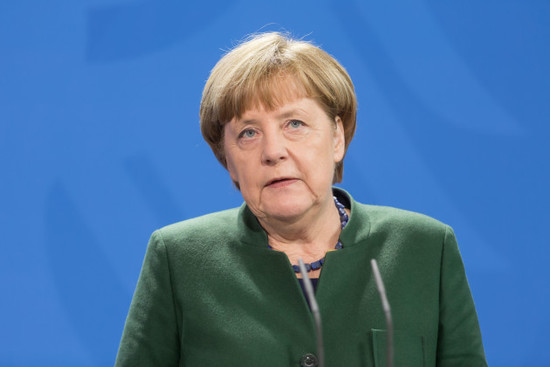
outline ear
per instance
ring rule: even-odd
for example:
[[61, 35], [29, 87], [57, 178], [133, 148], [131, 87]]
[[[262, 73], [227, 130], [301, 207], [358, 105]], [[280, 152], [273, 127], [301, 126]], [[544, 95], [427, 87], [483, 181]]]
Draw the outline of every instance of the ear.
[[343, 123], [340, 117], [336, 115], [335, 120], [335, 128], [333, 132], [334, 161], [336, 163], [342, 161], [345, 153], [345, 139]]

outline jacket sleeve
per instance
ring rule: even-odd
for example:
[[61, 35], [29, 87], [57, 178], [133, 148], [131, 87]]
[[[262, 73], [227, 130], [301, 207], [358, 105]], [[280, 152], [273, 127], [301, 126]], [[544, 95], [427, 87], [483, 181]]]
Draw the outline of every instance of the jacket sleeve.
[[179, 332], [177, 322], [171, 276], [166, 246], [159, 231], [155, 231], [151, 236], [137, 285], [126, 321], [116, 361], [115, 367], [164, 366], [177, 366], [180, 360], [179, 343]]
[[477, 315], [455, 236], [451, 228], [447, 226], [443, 246], [441, 265], [439, 331], [438, 336], [437, 367], [480, 367], [487, 366], [482, 341]]

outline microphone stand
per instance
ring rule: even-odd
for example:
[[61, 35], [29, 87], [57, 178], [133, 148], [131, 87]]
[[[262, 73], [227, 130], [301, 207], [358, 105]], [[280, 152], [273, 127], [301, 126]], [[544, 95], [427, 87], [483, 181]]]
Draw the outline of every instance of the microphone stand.
[[383, 310], [385, 315], [387, 332], [386, 349], [387, 356], [386, 357], [386, 367], [393, 367], [393, 323], [391, 313], [390, 305], [388, 301], [383, 281], [380, 273], [378, 267], [377, 263], [375, 259], [371, 259], [372, 270], [376, 284], [378, 292], [380, 296]]
[[316, 327], [317, 347], [318, 367], [324, 367], [324, 353], [322, 333], [321, 317], [318, 305], [314, 294], [313, 287], [309, 278], [307, 272], [305, 265], [302, 259], [298, 259], [300, 270], [312, 313], [314, 317]]
[[[393, 367], [393, 324], [390, 305], [388, 301], [384, 285], [377, 263], [375, 259], [371, 259], [372, 270], [376, 284], [377, 289], [381, 299], [382, 306], [385, 316], [387, 333], [386, 348], [386, 367]], [[309, 279], [305, 265], [302, 259], [298, 259], [300, 269], [310, 307], [314, 317], [316, 329], [318, 364], [319, 367], [324, 367], [324, 352], [322, 332], [321, 316], [310, 279]]]

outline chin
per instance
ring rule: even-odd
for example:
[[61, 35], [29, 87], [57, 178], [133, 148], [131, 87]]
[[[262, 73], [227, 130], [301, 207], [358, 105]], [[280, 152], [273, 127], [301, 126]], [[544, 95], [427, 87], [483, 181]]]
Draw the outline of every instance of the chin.
[[311, 202], [308, 206], [306, 203], [298, 203], [295, 201], [290, 202], [290, 201], [283, 200], [272, 204], [265, 207], [264, 214], [268, 217], [280, 219], [280, 220], [296, 218], [304, 214], [307, 210], [311, 208]]

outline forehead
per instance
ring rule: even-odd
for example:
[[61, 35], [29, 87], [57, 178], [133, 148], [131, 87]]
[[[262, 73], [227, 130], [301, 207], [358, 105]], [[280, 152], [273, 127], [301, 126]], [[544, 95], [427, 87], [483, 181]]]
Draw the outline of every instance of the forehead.
[[235, 96], [235, 108], [232, 118], [236, 117], [238, 119], [248, 111], [253, 110], [263, 110], [267, 112], [271, 112], [280, 108], [288, 104], [307, 97], [314, 98], [314, 96], [309, 89], [297, 78], [283, 73], [266, 78], [248, 86], [244, 85], [241, 91], [236, 91]]
[[316, 101], [307, 97], [301, 97], [286, 101], [281, 100], [281, 104], [269, 109], [262, 104], [252, 107], [244, 112], [240, 117], [235, 117], [230, 121], [241, 123], [252, 123], [260, 121], [265, 117], [273, 118], [277, 120], [281, 120], [289, 118], [305, 118], [317, 116], [325, 113]]

